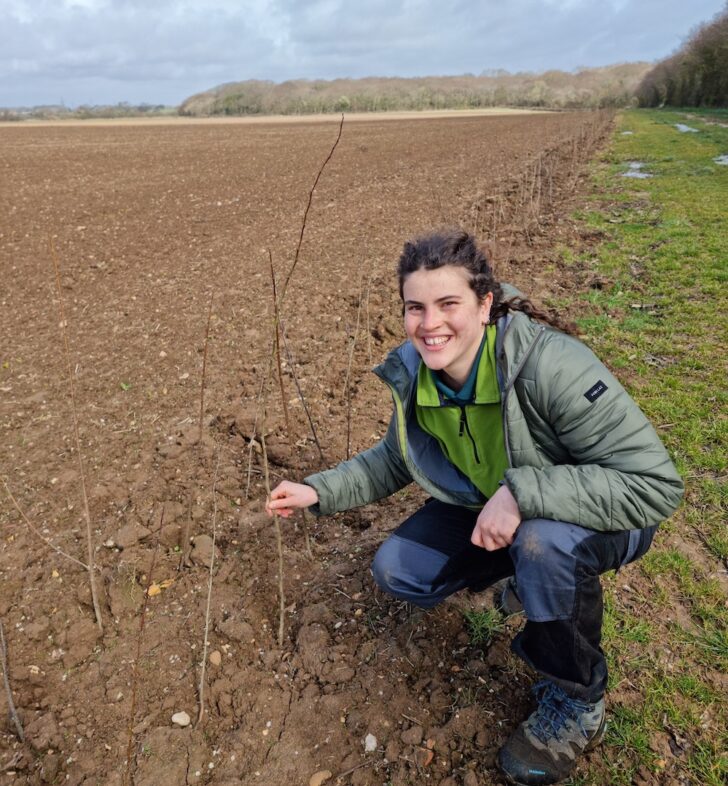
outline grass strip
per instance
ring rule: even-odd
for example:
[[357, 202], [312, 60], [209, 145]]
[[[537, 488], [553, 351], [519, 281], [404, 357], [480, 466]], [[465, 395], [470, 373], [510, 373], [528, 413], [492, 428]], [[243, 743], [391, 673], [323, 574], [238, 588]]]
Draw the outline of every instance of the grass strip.
[[[724, 698], [728, 653], [728, 612], [726, 598], [727, 535], [725, 526], [727, 461], [726, 372], [728, 245], [728, 167], [714, 160], [728, 153], [728, 112], [637, 110], [621, 113], [613, 142], [594, 170], [592, 197], [577, 218], [601, 235], [602, 241], [588, 252], [564, 250], [563, 260], [583, 283], [569, 299], [557, 303], [575, 313], [586, 342], [613, 369], [654, 424], [686, 481], [685, 504], [663, 528], [652, 550], [626, 575], [630, 592], [613, 576], [606, 576], [604, 642], [610, 661], [610, 725], [605, 748], [569, 782], [573, 785], [686, 783], [716, 786], [728, 780], [728, 721]], [[678, 123], [696, 130], [680, 132]]]

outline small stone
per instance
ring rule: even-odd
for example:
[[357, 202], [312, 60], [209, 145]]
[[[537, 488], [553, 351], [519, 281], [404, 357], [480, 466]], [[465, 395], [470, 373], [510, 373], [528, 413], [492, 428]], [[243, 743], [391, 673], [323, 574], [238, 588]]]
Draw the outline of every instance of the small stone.
[[479, 781], [476, 773], [469, 769], [465, 774], [463, 778], [463, 786], [479, 786]]
[[[192, 562], [198, 565], [209, 567], [212, 561], [213, 551], [213, 543], [212, 538], [207, 535], [198, 535], [193, 540], [193, 548], [190, 555]], [[217, 548], [215, 548], [216, 556], [220, 556]]]
[[365, 752], [369, 753], [374, 752], [377, 748], [377, 738], [372, 734], [370, 733], [365, 736], [364, 744]]
[[401, 733], [401, 739], [404, 744], [409, 745], [419, 745], [423, 738], [423, 730], [421, 726], [416, 725]]
[[172, 723], [178, 726], [183, 728], [189, 726], [191, 722], [190, 716], [185, 711], [181, 711], [172, 715]]
[[221, 653], [216, 650], [210, 653], [209, 657], [209, 661], [212, 666], [218, 667], [221, 665], [222, 659]]
[[129, 548], [135, 545], [140, 541], [148, 538], [151, 534], [150, 530], [138, 523], [132, 523], [122, 527], [112, 538], [116, 546], [122, 549]]
[[329, 780], [332, 776], [332, 772], [328, 770], [322, 770], [313, 774], [309, 780], [309, 786], [321, 786], [325, 781]]

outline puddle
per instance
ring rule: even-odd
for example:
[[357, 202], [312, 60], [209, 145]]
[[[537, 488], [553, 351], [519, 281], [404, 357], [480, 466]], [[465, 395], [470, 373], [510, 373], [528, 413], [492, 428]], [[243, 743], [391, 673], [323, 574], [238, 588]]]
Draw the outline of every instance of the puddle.
[[724, 154], [713, 159], [714, 162], [720, 165], [723, 165], [728, 166], [728, 154]]
[[699, 131], [698, 129], [691, 127], [681, 123], [678, 123], [674, 126], [682, 133], [698, 133]]
[[637, 161], [633, 161], [628, 163], [629, 170], [621, 174], [622, 177], [641, 179], [651, 178], [653, 175], [649, 173], [642, 171], [642, 168], [646, 165], [642, 162]]

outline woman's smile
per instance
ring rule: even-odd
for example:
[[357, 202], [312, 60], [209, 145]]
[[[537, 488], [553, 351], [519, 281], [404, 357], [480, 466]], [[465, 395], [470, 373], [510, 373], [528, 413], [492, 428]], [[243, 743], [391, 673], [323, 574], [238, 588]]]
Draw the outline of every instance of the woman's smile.
[[457, 389], [464, 384], [478, 351], [488, 319], [492, 298], [490, 294], [481, 303], [470, 284], [469, 274], [461, 267], [446, 266], [431, 270], [421, 268], [408, 275], [403, 283], [404, 319], [406, 333], [427, 366], [433, 370], [442, 372], [445, 381]]

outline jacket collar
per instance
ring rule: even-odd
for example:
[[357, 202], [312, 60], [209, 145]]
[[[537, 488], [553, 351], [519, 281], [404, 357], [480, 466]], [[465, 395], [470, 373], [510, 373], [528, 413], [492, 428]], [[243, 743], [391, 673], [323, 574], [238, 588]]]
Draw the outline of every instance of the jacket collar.
[[[543, 332], [544, 327], [520, 312], [510, 312], [507, 316], [500, 318], [497, 323], [496, 344], [496, 367], [499, 387], [502, 394], [512, 386], [538, 335]], [[373, 368], [375, 374], [397, 392], [403, 402], [408, 402], [416, 380], [421, 360], [419, 354], [410, 342], [406, 341], [391, 351], [384, 362]]]

